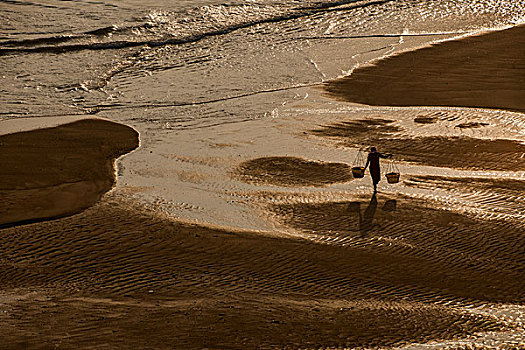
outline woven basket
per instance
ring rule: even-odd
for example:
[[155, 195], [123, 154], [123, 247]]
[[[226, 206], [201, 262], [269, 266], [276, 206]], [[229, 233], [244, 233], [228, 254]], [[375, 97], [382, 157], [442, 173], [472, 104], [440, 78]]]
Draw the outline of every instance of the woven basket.
[[352, 174], [354, 178], [363, 178], [364, 176], [364, 167], [359, 167], [359, 166], [357, 167], [353, 167], [352, 170]]
[[387, 182], [391, 184], [400, 182], [399, 181], [400, 175], [400, 173], [396, 172], [392, 172], [385, 174], [385, 175], [387, 179]]

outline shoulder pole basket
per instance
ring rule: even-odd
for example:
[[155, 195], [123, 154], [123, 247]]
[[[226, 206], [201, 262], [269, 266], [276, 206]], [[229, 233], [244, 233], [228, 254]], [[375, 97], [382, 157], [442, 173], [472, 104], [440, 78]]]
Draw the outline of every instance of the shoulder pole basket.
[[354, 178], [363, 178], [364, 176], [364, 157], [362, 152], [361, 149], [359, 149], [355, 159], [354, 160], [352, 168], [352, 174]]
[[400, 172], [398, 168], [393, 159], [392, 159], [389, 164], [387, 168], [387, 171], [385, 175], [387, 179], [387, 182], [391, 184], [398, 183], [399, 181], [400, 176]]

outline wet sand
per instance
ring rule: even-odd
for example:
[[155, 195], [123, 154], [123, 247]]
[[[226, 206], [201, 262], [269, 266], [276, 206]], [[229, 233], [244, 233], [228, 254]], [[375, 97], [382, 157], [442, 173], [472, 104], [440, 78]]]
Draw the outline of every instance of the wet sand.
[[[518, 327], [493, 317], [464, 311], [481, 305], [523, 304], [525, 283], [521, 276], [525, 268], [522, 256], [524, 226], [503, 220], [490, 221], [434, 208], [426, 201], [395, 195], [356, 197], [351, 201], [310, 203], [297, 197], [296, 204], [283, 203], [278, 192], [260, 191], [266, 199], [268, 213], [280, 223], [304, 234], [302, 239], [259, 232], [242, 232], [181, 223], [149, 211], [115, 193], [106, 195], [96, 204], [79, 214], [48, 221], [1, 229], [0, 300], [0, 337], [6, 341], [7, 349], [41, 349], [59, 344], [64, 348], [244, 348], [363, 348], [392, 347], [435, 340], [458, 339], [481, 332], [502, 332]], [[412, 177], [410, 186], [421, 186], [434, 182], [454, 187], [474, 185], [460, 178]], [[314, 172], [303, 171], [296, 180], [311, 178], [309, 183], [314, 184], [321, 176], [331, 180], [332, 170], [313, 162], [303, 162], [315, 168]], [[499, 187], [510, 196], [519, 197], [521, 181], [480, 181], [482, 186]], [[298, 162], [296, 158], [279, 157], [281, 174]], [[298, 182], [294, 188], [305, 188]]]
[[87, 119], [55, 127], [0, 136], [0, 163], [2, 167], [0, 174], [0, 227], [69, 215], [80, 211], [92, 205], [113, 186], [115, 179], [114, 160], [120, 156], [138, 147], [138, 134], [132, 128], [112, 122], [96, 119]]
[[293, 187], [298, 186], [325, 186], [340, 182], [347, 182], [352, 180], [351, 171], [349, 164], [337, 163], [331, 163], [310, 161], [296, 157], [265, 157], [251, 160], [241, 163], [235, 173], [241, 180], [249, 183], [270, 184], [282, 186], [289, 186]]
[[525, 112], [525, 50], [525, 25], [505, 30], [438, 44], [418, 50], [408, 52], [378, 61], [373, 64], [356, 69], [351, 76], [327, 83], [324, 87], [330, 96], [342, 100], [377, 106], [455, 106], [505, 109]]
[[[0, 136], [3, 151], [2, 196], [10, 199], [0, 206], [4, 227], [0, 229], [0, 337], [8, 349], [75, 348], [173, 349], [208, 348], [387, 348], [437, 340], [464, 339], [479, 332], [523, 332], [523, 326], [479, 311], [485, 307], [497, 309], [503, 305], [525, 305], [523, 199], [523, 179], [485, 178], [474, 179], [432, 174], [403, 174], [400, 186], [417, 190], [442, 191], [475, 204], [480, 213], [441, 208], [429, 198], [404, 195], [393, 190], [373, 196], [346, 190], [343, 201], [332, 192], [323, 197], [320, 191], [360, 181], [351, 179], [348, 164], [281, 155], [240, 159], [227, 176], [248, 186], [237, 198], [250, 197], [264, 219], [275, 223], [275, 232], [243, 231], [183, 223], [142, 206], [141, 202], [123, 194], [126, 189], [106, 193], [114, 184], [114, 159], [138, 146], [137, 132], [125, 126], [96, 119], [41, 130]], [[407, 136], [405, 128], [392, 119], [378, 118], [333, 121], [299, 133], [309, 140], [336, 140], [336, 145], [350, 148], [379, 143], [410, 164], [440, 166], [451, 169], [524, 171], [523, 145], [517, 140], [435, 135]], [[440, 114], [415, 116], [413, 125], [426, 126], [441, 122]], [[483, 130], [485, 123], [471, 121], [458, 124], [460, 130]], [[27, 221], [51, 219], [34, 223]]]
[[[479, 331], [499, 331], [509, 327], [490, 317], [465, 313], [444, 304], [465, 305], [490, 302], [523, 301], [523, 280], [501, 276], [517, 273], [516, 247], [509, 247], [485, 259], [474, 254], [468, 245], [461, 251], [455, 251], [445, 237], [452, 237], [445, 221], [430, 219], [432, 224], [442, 228], [443, 239], [432, 239], [428, 248], [411, 249], [407, 243], [391, 247], [369, 246], [331, 246], [302, 239], [270, 237], [253, 232], [230, 232], [166, 220], [136, 209], [111, 197], [107, 198], [81, 214], [48, 222], [4, 229], [0, 238], [3, 257], [0, 272], [2, 315], [0, 336], [11, 344], [10, 348], [40, 348], [57, 344], [65, 348], [205, 348], [272, 348], [377, 347], [460, 337]], [[326, 229], [325, 209], [345, 226], [357, 225], [356, 219], [337, 215], [339, 211], [328, 206], [311, 209], [324, 220], [311, 221], [310, 225]], [[395, 220], [393, 212], [377, 212], [377, 221]], [[423, 210], [407, 205], [403, 210], [411, 213]], [[503, 247], [501, 240], [494, 242], [494, 253]], [[494, 258], [502, 264], [477, 264]], [[417, 236], [417, 229], [407, 222], [407, 228]], [[469, 243], [466, 236], [460, 243]]]
[[[380, 145], [381, 149], [394, 154], [396, 159], [425, 165], [463, 169], [496, 170], [507, 171], [517, 171], [525, 169], [525, 144], [518, 140], [498, 139], [483, 139], [466, 136], [424, 136], [408, 137], [403, 133], [403, 128], [393, 125], [394, 120], [388, 120], [375, 118], [369, 119], [346, 121], [324, 126], [310, 131], [311, 134], [336, 140], [341, 144], [347, 147], [365, 148], [371, 145]], [[421, 119], [413, 121], [421, 124]]]

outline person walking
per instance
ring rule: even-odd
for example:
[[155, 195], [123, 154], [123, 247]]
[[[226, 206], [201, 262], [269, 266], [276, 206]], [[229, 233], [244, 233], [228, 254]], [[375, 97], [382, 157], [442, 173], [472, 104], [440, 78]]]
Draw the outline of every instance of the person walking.
[[380, 163], [379, 158], [391, 158], [393, 154], [382, 154], [377, 151], [376, 147], [371, 147], [368, 155], [366, 164], [364, 168], [366, 170], [370, 164], [370, 174], [372, 178], [374, 189], [374, 193], [378, 192], [377, 191], [377, 185], [380, 180], [381, 175], [380, 168]]

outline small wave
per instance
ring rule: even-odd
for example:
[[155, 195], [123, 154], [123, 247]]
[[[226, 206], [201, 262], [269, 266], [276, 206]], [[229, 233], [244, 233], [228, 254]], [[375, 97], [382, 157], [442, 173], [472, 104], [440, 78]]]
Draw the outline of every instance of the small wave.
[[[0, 43], [4, 48], [0, 48], [0, 55], [6, 55], [20, 53], [63, 53], [84, 50], [95, 50], [118, 49], [141, 46], [149, 46], [153, 47], [194, 42], [207, 37], [222, 35], [241, 29], [267, 23], [273, 23], [291, 20], [328, 11], [347, 11], [352, 9], [387, 3], [395, 0], [382, 0], [363, 2], [352, 0], [329, 3], [319, 3], [309, 5], [305, 7], [298, 7], [287, 5], [267, 5], [257, 4], [229, 6], [225, 5], [205, 6], [181, 12], [158, 11], [150, 13], [145, 23], [133, 27], [119, 28], [115, 26], [104, 27], [85, 32], [81, 35], [66, 35], [43, 38], [7, 41]], [[93, 37], [106, 36], [110, 34], [121, 34], [125, 39], [108, 42], [92, 42]], [[90, 42], [64, 45], [58, 45], [76, 39], [90, 39]], [[146, 36], [148, 40], [139, 40]]]
[[[81, 40], [96, 37], [105, 37], [119, 33], [126, 34], [136, 29], [136, 27], [124, 27], [122, 28], [116, 25], [112, 25], [87, 31], [80, 34], [72, 34], [48, 36], [44, 37], [15, 40], [7, 40], [0, 42], [0, 46], [1, 46], [7, 49], [0, 49], [0, 52], [49, 52], [72, 51], [76, 51], [70, 47], [76, 47], [82, 44], [70, 45], [58, 45], [73, 41], [77, 41], [81, 42]], [[95, 46], [97, 43], [93, 43]]]
[[0, 3], [4, 3], [16, 5], [25, 6], [33, 6], [47, 8], [55, 9], [60, 7], [47, 4], [42, 4], [31, 2], [25, 1], [5, 0], [0, 0]]
[[110, 26], [97, 29], [86, 32], [85, 33], [85, 34], [99, 36], [104, 36], [112, 33], [118, 30], [118, 26], [114, 25], [112, 26]]
[[[78, 34], [63, 35], [34, 39], [12, 40], [0, 42], [0, 55], [4, 55], [20, 53], [64, 53], [83, 50], [97, 50], [118, 49], [142, 46], [158, 47], [158, 46], [183, 44], [198, 41], [208, 37], [224, 35], [240, 29], [258, 26], [262, 24], [283, 22], [326, 13], [337, 12], [344, 12], [376, 6], [402, 6], [394, 0], [357, 1], [353, 0], [322, 2], [317, 1], [296, 3], [266, 3], [252, 2], [248, 4], [224, 5], [211, 5], [177, 11], [156, 10], [150, 13], [142, 19], [142, 23], [134, 26], [122, 27], [115, 25], [94, 29]], [[390, 33], [374, 34], [369, 37], [425, 36], [451, 34], [446, 31], [438, 31], [433, 33]], [[336, 36], [321, 37], [309, 36], [299, 39], [343, 39], [368, 37], [368, 35]], [[412, 4], [403, 2], [404, 10], [417, 6], [418, 1]], [[32, 4], [19, 2], [12, 0], [0, 0], [4, 2], [11, 2], [19, 4]], [[472, 12], [482, 11], [476, 7], [469, 8]], [[73, 44], [67, 44], [74, 40], [78, 40]], [[507, 13], [507, 9], [498, 10]], [[493, 8], [489, 6], [485, 11]], [[450, 9], [443, 12], [448, 13]], [[112, 40], [108, 41], [109, 36]]]
[[154, 42], [150, 42], [144, 41], [145, 42], [122, 41], [114, 41], [116, 42], [102, 43], [80, 44], [75, 44], [56, 46], [47, 46], [28, 48], [6, 48], [0, 49], [0, 56], [12, 54], [17, 53], [62, 53], [85, 50], [96, 50], [119, 49], [130, 47], [134, 47], [141, 46], [149, 44], [154, 46]]
[[46, 45], [59, 44], [73, 40], [81, 38], [81, 36], [73, 35], [62, 35], [60, 36], [55, 36], [39, 38], [31, 39], [13, 40], [9, 40], [0, 42], [0, 46], [7, 47], [31, 47], [41, 45]]

